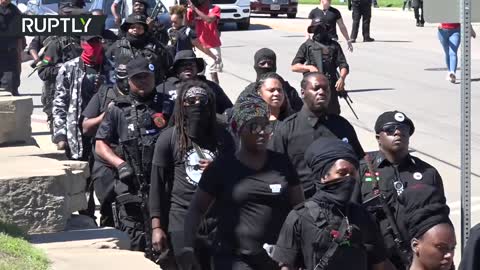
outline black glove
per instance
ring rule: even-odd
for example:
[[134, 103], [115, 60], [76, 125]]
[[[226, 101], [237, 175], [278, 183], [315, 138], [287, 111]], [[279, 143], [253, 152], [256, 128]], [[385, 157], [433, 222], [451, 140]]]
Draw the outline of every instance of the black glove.
[[39, 60], [34, 60], [30, 65], [30, 67], [35, 68], [40, 60], [38, 59]]
[[122, 162], [117, 168], [119, 179], [120, 181], [125, 182], [126, 182], [133, 176], [134, 172], [132, 168], [127, 162]]

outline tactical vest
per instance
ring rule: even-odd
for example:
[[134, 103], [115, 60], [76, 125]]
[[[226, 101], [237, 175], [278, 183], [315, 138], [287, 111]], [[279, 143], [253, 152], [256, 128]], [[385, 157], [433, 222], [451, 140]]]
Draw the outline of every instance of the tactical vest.
[[154, 53], [156, 48], [154, 44], [148, 43], [147, 44], [144, 48], [140, 49], [135, 48], [130, 45], [129, 41], [124, 38], [119, 41], [118, 42], [119, 54], [118, 58], [123, 59], [133, 59], [141, 55], [142, 56], [146, 58], [150, 63], [154, 63], [156, 61], [157, 57], [158, 56]]
[[307, 64], [313, 65], [317, 67], [319, 71], [323, 73], [330, 80], [336, 76], [336, 68], [334, 56], [335, 48], [332, 46], [325, 45], [311, 39], [306, 40], [307, 50]]
[[99, 97], [100, 103], [100, 111], [102, 112], [106, 111], [106, 109], [110, 102], [115, 100], [118, 96], [122, 96], [118, 94], [118, 90], [115, 89], [114, 86], [106, 84], [102, 84], [97, 92]]
[[[81, 49], [79, 38], [70, 36], [50, 36], [45, 39], [42, 44], [45, 48], [44, 51], [47, 51], [48, 46], [53, 46], [57, 43], [62, 52], [61, 58], [59, 59], [61, 63], [64, 63], [75, 58], [80, 56], [82, 52], [82, 47]], [[52, 64], [57, 64], [56, 62]]]
[[148, 183], [150, 180], [149, 178], [152, 162], [155, 144], [162, 128], [166, 126], [163, 119], [163, 126], [161, 122], [162, 121], [160, 112], [162, 108], [157, 108], [156, 103], [147, 104], [134, 101], [129, 96], [121, 96], [115, 99], [115, 105], [121, 109], [126, 120], [127, 124], [127, 136], [121, 139], [119, 143], [121, 147], [124, 156], [135, 171], [136, 176], [142, 175], [144, 179], [139, 179]]
[[313, 258], [310, 258], [315, 270], [320, 270], [329, 269], [327, 267], [338, 250], [344, 246], [358, 248], [366, 252], [362, 244], [362, 240], [359, 231], [353, 234], [352, 227], [345, 219], [335, 215], [332, 212], [333, 210], [331, 206], [321, 206], [315, 202], [311, 201], [306, 201], [305, 203], [295, 208], [300, 219], [302, 226], [301, 230], [305, 232], [314, 232], [302, 236], [314, 237], [312, 242]]

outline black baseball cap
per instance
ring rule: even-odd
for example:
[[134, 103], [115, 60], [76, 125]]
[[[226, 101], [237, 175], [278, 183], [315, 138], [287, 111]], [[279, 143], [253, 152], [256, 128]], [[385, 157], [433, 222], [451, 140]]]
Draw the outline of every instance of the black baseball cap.
[[328, 24], [321, 18], [314, 18], [314, 20], [313, 18], [309, 27], [308, 25], [307, 32], [310, 33], [315, 33], [318, 28], [320, 27], [325, 30], [328, 28]]
[[130, 78], [138, 74], [143, 73], [149, 73], [153, 74], [155, 69], [155, 66], [142, 56], [133, 59], [127, 64], [126, 69], [127, 73], [127, 77]]

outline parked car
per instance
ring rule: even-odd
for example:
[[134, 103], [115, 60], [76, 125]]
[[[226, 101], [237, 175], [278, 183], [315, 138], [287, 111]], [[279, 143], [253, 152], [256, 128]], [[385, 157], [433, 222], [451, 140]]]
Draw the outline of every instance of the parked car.
[[287, 18], [295, 18], [297, 13], [298, 0], [251, 0], [250, 5], [251, 13], [258, 14], [270, 14], [271, 17], [278, 17], [279, 14], [287, 14]]
[[[27, 8], [27, 9], [26, 13], [32, 15], [54, 15], [58, 14], [58, 6], [59, 0], [20, 0], [16, 2], [19, 3], [26, 4]], [[92, 0], [85, 0], [86, 6], [83, 8], [88, 11], [92, 3]]]
[[238, 30], [248, 30], [250, 26], [250, 0], [212, 0], [212, 4], [219, 6], [221, 10], [221, 17], [220, 22], [221, 24], [225, 23], [232, 22], [236, 23]]

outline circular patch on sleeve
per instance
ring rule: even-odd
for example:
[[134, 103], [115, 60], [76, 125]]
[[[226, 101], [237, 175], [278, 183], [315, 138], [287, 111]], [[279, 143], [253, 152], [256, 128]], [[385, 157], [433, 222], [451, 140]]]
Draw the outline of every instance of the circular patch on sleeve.
[[155, 71], [153, 70], [155, 69], [153, 64], [149, 64], [148, 67], [151, 71]]
[[423, 176], [420, 172], [416, 172], [413, 174], [413, 178], [416, 180], [420, 180], [424, 177]]

